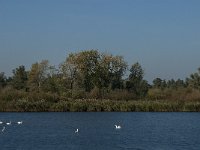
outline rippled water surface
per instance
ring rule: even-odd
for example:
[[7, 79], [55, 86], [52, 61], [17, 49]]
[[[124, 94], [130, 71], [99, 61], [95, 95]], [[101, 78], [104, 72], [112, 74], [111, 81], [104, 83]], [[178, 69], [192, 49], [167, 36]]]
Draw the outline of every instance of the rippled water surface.
[[[106, 113], [0, 113], [0, 121], [3, 121], [3, 124], [0, 124], [0, 149], [3, 150], [69, 150], [200, 150], [200, 113], [123, 113], [117, 112], [110, 113], [104, 112]], [[119, 130], [115, 130], [115, 124], [120, 125], [123, 127]], [[15, 122], [23, 120], [23, 125], [19, 125]], [[79, 133], [74, 133], [77, 128], [79, 129]], [[11, 121], [11, 125], [4, 124]], [[6, 129], [2, 132], [3, 126]]]

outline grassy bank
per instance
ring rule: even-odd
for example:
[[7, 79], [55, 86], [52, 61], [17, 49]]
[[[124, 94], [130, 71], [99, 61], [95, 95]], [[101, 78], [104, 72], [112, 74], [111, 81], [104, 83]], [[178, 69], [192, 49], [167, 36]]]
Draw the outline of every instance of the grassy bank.
[[174, 100], [168, 99], [157, 100], [153, 99], [129, 100], [93, 99], [75, 99], [59, 96], [57, 94], [45, 93], [34, 93], [11, 90], [7, 90], [0, 94], [0, 111], [3, 112], [46, 112], [50, 111], [55, 112], [66, 112], [70, 111], [75, 112], [104, 112], [102, 111], [110, 112], [114, 111], [121, 112], [200, 112], [200, 102], [198, 99], [190, 100], [172, 99]]
[[4, 102], [1, 101], [0, 111], [3, 112], [49, 112], [47, 111], [56, 112], [104, 112], [102, 111], [110, 112], [114, 111], [121, 112], [199, 112], [200, 110], [200, 102], [187, 102], [173, 101], [175, 102], [169, 101], [171, 102], [165, 101], [155, 101], [139, 100], [135, 101], [133, 100], [125, 101], [119, 100], [121, 101], [107, 100], [95, 100], [91, 99], [83, 100], [60, 100], [56, 102], [52, 102], [45, 100], [44, 99], [35, 101], [31, 101], [24, 99], [20, 99], [16, 101], [12, 101], [8, 103]]

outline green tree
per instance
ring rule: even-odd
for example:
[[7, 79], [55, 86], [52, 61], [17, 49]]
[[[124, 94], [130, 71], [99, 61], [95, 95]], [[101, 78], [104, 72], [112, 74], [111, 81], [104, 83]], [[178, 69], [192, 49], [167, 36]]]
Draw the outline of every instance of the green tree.
[[104, 95], [105, 94], [111, 90], [119, 89], [123, 89], [124, 87], [123, 76], [127, 68], [127, 64], [121, 56], [113, 56], [108, 54], [102, 53], [104, 54], [100, 54], [100, 59], [97, 67], [95, 79], [95, 86], [98, 87], [100, 97], [103, 97]]
[[28, 84], [31, 91], [37, 91], [37, 92], [41, 91], [42, 87], [42, 86], [44, 82], [47, 77], [48, 70], [49, 64], [48, 60], [44, 60], [39, 63], [38, 62], [33, 64], [32, 65], [31, 69], [29, 73], [28, 80]]
[[176, 81], [173, 79], [169, 80], [167, 82], [167, 87], [169, 88], [176, 89]]
[[138, 62], [136, 63], [131, 66], [129, 78], [127, 82], [126, 83], [126, 87], [130, 92], [134, 92], [134, 94], [138, 97], [143, 97], [147, 94], [149, 85], [148, 86], [148, 82], [145, 80], [143, 80], [144, 72], [140, 64]]
[[[67, 62], [68, 68], [70, 75], [72, 83], [74, 83], [74, 77], [76, 77], [76, 80], [80, 82], [79, 86], [84, 86], [83, 87], [87, 93], [88, 92], [89, 92], [94, 88], [95, 84], [95, 80], [97, 76], [97, 68], [100, 56], [97, 50], [89, 50], [87, 51], [83, 51], [78, 53], [72, 54], [67, 58]], [[82, 82], [82, 85], [81, 84]]]
[[162, 89], [162, 90], [166, 88], [167, 86], [167, 85], [166, 81], [159, 78], [157, 78], [153, 80], [153, 87], [155, 88]]
[[49, 66], [47, 70], [46, 68], [46, 77], [44, 77], [42, 88], [43, 91], [48, 92], [60, 94], [60, 89], [61, 89], [60, 87], [61, 83], [60, 79], [61, 80], [60, 74], [58, 73], [58, 69], [55, 68], [55, 66]]
[[153, 80], [153, 87], [157, 88], [161, 88], [162, 83], [162, 79], [158, 78], [157, 78]]
[[70, 85], [71, 92], [74, 89], [81, 88], [85, 90], [87, 92], [91, 92], [95, 87], [95, 90], [99, 89], [99, 93], [101, 93], [100, 96], [102, 93], [102, 89], [108, 89], [109, 87], [113, 89], [120, 88], [122, 88], [123, 84], [122, 76], [123, 76], [127, 67], [127, 65], [122, 56], [114, 56], [102, 53], [99, 53], [98, 50], [85, 50], [87, 51], [83, 51], [76, 53], [72, 53], [67, 57], [65, 62], [60, 65], [60, 71], [63, 77], [63, 80]]
[[4, 72], [1, 72], [0, 75], [0, 89], [4, 88], [6, 85], [6, 81], [7, 79]]
[[27, 75], [27, 71], [26, 71], [24, 66], [22, 66], [24, 65], [20, 66], [17, 68], [13, 70], [13, 77], [12, 84], [14, 88], [19, 90], [22, 89], [26, 89], [27, 87], [27, 79], [28, 81]]
[[184, 80], [178, 79], [176, 82], [176, 87], [179, 88], [185, 88], [186, 86], [186, 82], [185, 84]]
[[110, 66], [111, 66], [110, 69], [111, 84], [111, 88], [114, 90], [115, 89], [122, 89], [124, 88], [123, 84], [123, 80], [122, 78], [127, 68], [127, 64], [124, 60], [122, 56], [113, 56], [112, 59]]
[[60, 91], [64, 96], [69, 90], [70, 96], [72, 96], [74, 87], [74, 84], [76, 80], [76, 68], [74, 64], [75, 63], [71, 63], [72, 59], [70, 57], [70, 55], [64, 62], [59, 65], [60, 82], [60, 88], [61, 86]]
[[199, 71], [190, 75], [190, 78], [187, 79], [187, 81], [190, 87], [192, 87], [192, 88], [200, 90], [200, 68], [197, 70]]

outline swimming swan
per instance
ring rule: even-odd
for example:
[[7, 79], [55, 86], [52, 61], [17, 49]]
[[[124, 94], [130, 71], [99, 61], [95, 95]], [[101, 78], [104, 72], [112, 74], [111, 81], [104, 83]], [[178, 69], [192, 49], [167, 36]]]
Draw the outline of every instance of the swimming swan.
[[79, 129], [76, 129], [75, 133], [78, 133], [79, 131]]
[[7, 122], [6, 125], [11, 125], [11, 121], [9, 122]]
[[115, 125], [116, 130], [117, 129], [121, 129], [121, 126], [119, 125]]
[[3, 124], [2, 120], [1, 122], [0, 120], [0, 124]]
[[19, 125], [23, 123], [22, 121], [18, 121], [17, 124]]

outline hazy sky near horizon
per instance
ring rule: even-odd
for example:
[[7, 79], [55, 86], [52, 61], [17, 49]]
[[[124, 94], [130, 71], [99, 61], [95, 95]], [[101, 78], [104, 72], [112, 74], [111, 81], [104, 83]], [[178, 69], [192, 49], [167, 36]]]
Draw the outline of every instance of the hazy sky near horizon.
[[192, 73], [196, 72], [200, 65], [200, 0], [57, 0], [20, 0], [14, 1], [0, 0], [0, 72], [4, 72], [8, 75], [12, 75], [12, 69], [24, 64], [29, 71], [31, 64], [44, 59], [48, 59], [51, 64], [57, 65], [63, 61], [69, 53], [82, 50], [91, 49], [98, 49], [102, 52], [106, 52], [115, 55], [122, 55], [128, 63], [130, 65], [138, 61], [142, 66], [145, 71], [145, 78], [149, 81], [157, 77], [164, 79], [179, 78], [184, 79]]

